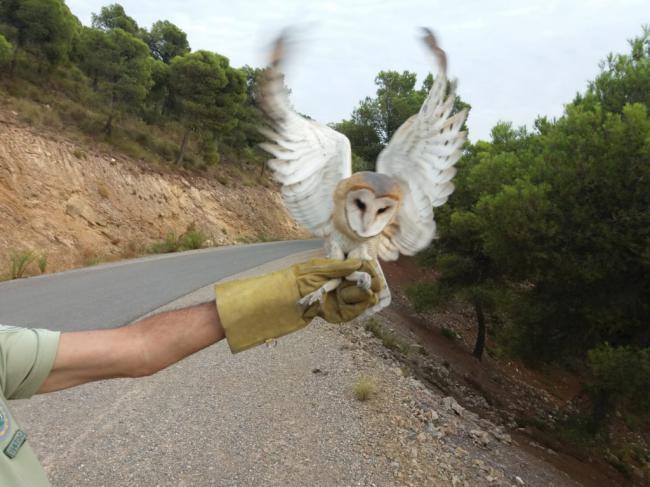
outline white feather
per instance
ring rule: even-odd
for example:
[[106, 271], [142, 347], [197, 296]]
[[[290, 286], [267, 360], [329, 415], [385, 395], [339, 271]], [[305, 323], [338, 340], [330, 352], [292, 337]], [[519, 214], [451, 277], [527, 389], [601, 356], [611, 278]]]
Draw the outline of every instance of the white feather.
[[327, 236], [330, 231], [330, 219], [333, 209], [333, 194], [338, 181], [351, 176], [351, 150], [349, 140], [345, 136], [326, 126], [302, 117], [291, 108], [282, 80], [282, 76], [275, 65], [270, 67], [265, 80], [261, 85], [260, 101], [272, 124], [272, 129], [262, 127], [261, 132], [271, 141], [259, 145], [275, 157], [267, 162], [273, 172], [273, 176], [282, 186], [282, 195], [285, 205], [296, 221], [318, 236]]
[[[436, 234], [432, 208], [444, 204], [454, 189], [451, 180], [455, 174], [454, 165], [460, 157], [466, 134], [461, 129], [467, 115], [465, 110], [451, 115], [455, 99], [455, 85], [452, 83], [450, 92], [445, 96], [447, 89], [446, 73], [443, 68], [435, 81], [419, 113], [409, 118], [396, 132], [389, 143], [379, 155], [377, 163], [377, 172], [398, 178], [403, 184], [405, 194], [396, 221], [399, 230], [395, 232], [383, 232], [378, 248], [380, 257], [385, 260], [395, 260], [399, 253], [412, 255], [428, 246]], [[446, 66], [446, 59], [441, 66]]]

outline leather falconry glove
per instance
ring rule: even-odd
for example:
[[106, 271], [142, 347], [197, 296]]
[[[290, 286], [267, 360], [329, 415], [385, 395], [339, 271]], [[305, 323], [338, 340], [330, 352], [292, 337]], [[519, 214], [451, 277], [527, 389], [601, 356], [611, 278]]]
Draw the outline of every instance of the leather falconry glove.
[[[382, 281], [378, 276], [373, 261], [314, 259], [276, 272], [215, 285], [217, 310], [230, 348], [234, 354], [298, 330], [309, 324], [314, 317], [319, 316], [329, 322], [340, 323], [352, 320], [377, 303], [377, 294], [381, 289]], [[331, 279], [343, 278], [355, 271], [368, 272], [372, 278], [370, 290], [362, 289], [353, 282], [344, 280], [338, 288], [324, 296], [323, 300], [306, 308], [298, 303], [301, 298], [318, 289]]]

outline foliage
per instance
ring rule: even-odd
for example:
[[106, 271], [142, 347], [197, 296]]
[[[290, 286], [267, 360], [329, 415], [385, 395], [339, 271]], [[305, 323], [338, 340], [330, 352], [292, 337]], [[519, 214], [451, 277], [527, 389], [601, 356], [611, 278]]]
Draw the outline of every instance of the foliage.
[[406, 294], [417, 312], [423, 312], [442, 304], [449, 298], [448, 294], [444, 292], [444, 287], [441, 287], [439, 281], [430, 281], [426, 282], [420, 282], [409, 286], [406, 290]]
[[[604, 107], [622, 90], [639, 99], [634, 87], [650, 81], [639, 46], [647, 46], [647, 29], [642, 38], [632, 41], [634, 62], [612, 75], [604, 70], [590, 87], [586, 96], [567, 106], [564, 115], [557, 120], [538, 119], [532, 132], [502, 122], [493, 127], [492, 140], [467, 147], [455, 181], [457, 189], [447, 205], [435, 213], [440, 237], [422, 259], [441, 273], [437, 286], [468, 301], [487, 323], [492, 313], [505, 313], [509, 319], [495, 332], [502, 345], [531, 362], [582, 360], [590, 349], [606, 341], [617, 347], [633, 344], [643, 347], [650, 345], [647, 318], [650, 314], [650, 213], [650, 122], [647, 105], [639, 103], [609, 108]], [[410, 294], [422, 307], [424, 289], [414, 289]], [[428, 299], [434, 299], [440, 291], [431, 285]]]
[[125, 111], [134, 110], [141, 106], [152, 84], [152, 63], [147, 46], [139, 39], [118, 27], [105, 32], [92, 29], [84, 29], [80, 37], [78, 51], [81, 66], [92, 79], [93, 83], [108, 105], [108, 118], [105, 125], [105, 131], [109, 136], [112, 131], [113, 118]]
[[24, 50], [36, 58], [39, 62], [39, 72], [43, 61], [52, 67], [66, 60], [71, 49], [73, 37], [79, 23], [62, 0], [5, 0], [0, 6], [0, 24], [4, 25], [4, 32], [15, 45], [14, 56], [12, 60], [11, 69], [12, 75], [15, 69], [18, 53]]
[[[434, 81], [433, 77], [430, 73], [424, 80], [420, 89], [416, 89], [416, 74], [408, 71], [400, 73], [395, 71], [382, 71], [374, 78], [377, 89], [375, 98], [367, 97], [355, 108], [350, 119], [334, 124], [333, 128], [346, 135], [350, 141], [353, 152], [353, 162], [355, 172], [359, 170], [374, 170], [377, 157], [399, 127], [410, 117], [418, 112], [428, 93]], [[470, 106], [457, 97], [454, 108], [454, 113]]]
[[11, 43], [0, 33], [0, 66], [3, 66], [9, 63], [11, 59], [12, 47]]
[[[220, 84], [216, 87], [211, 76], [204, 85], [199, 72], [189, 91], [176, 70], [172, 81], [172, 59], [188, 55], [190, 48], [186, 34], [170, 21], [154, 21], [150, 31], [140, 27], [119, 4], [107, 5], [93, 16], [92, 27], [84, 27], [69, 11], [63, 0], [5, 0], [0, 3], [0, 65], [9, 64], [9, 79], [3, 83], [12, 96], [33, 100], [37, 103], [19, 116], [34, 125], [71, 128], [93, 137], [105, 132], [107, 142], [134, 157], [156, 161], [181, 159], [198, 168], [219, 162], [224, 154], [260, 161], [261, 151], [252, 150], [261, 139], [257, 129], [263, 118], [255, 105], [253, 93], [259, 68], [233, 69], [225, 57], [203, 51], [220, 69]], [[182, 158], [171, 141], [184, 139]], [[249, 81], [247, 69], [254, 74]], [[47, 112], [37, 105], [48, 106]], [[189, 138], [190, 132], [199, 136]]]
[[178, 237], [175, 231], [168, 232], [163, 240], [153, 244], [148, 248], [149, 253], [168, 253], [179, 252], [189, 250], [193, 250], [202, 248], [207, 240], [207, 236], [202, 232], [198, 230], [192, 225], [190, 225], [185, 233]]
[[99, 14], [92, 13], [92, 27], [104, 31], [109, 31], [115, 29], [120, 29], [132, 35], [137, 35], [139, 30], [137, 22], [131, 17], [127, 15], [123, 7], [119, 4], [115, 3], [102, 7]]
[[174, 24], [166, 20], [164, 21], [158, 21], [153, 24], [151, 30], [144, 35], [144, 40], [148, 45], [153, 56], [164, 63], [169, 64], [174, 57], [183, 55], [190, 52], [190, 47], [188, 42], [186, 33]]
[[193, 250], [202, 248], [207, 240], [207, 236], [202, 232], [191, 227], [185, 234], [183, 234], [180, 240], [180, 248], [183, 250]]
[[230, 116], [245, 99], [245, 80], [242, 73], [231, 68], [227, 58], [207, 51], [198, 51], [182, 56], [178, 56], [172, 60], [170, 67], [170, 77], [169, 86], [173, 93], [172, 114], [186, 129], [177, 161], [179, 164], [183, 159], [185, 146], [191, 132], [200, 133], [205, 137], [217, 132], [223, 135], [234, 129], [237, 123], [237, 118]]
[[627, 54], [611, 54], [600, 64], [601, 72], [590, 85], [585, 97], [579, 97], [575, 102], [591, 104], [598, 102], [605, 111], [620, 113], [626, 104], [641, 103], [650, 109], [650, 26], [644, 26], [641, 36], [629, 41], [631, 53]]
[[35, 260], [36, 256], [33, 251], [29, 250], [12, 250], [9, 256], [11, 268], [10, 275], [10, 279], [16, 279], [24, 277], [27, 267]]
[[593, 375], [592, 394], [597, 395], [605, 394], [612, 409], [616, 405], [622, 405], [632, 412], [645, 413], [650, 412], [650, 397], [647, 392], [650, 385], [650, 348], [636, 349], [629, 346], [613, 347], [606, 342], [589, 351], [587, 361]]

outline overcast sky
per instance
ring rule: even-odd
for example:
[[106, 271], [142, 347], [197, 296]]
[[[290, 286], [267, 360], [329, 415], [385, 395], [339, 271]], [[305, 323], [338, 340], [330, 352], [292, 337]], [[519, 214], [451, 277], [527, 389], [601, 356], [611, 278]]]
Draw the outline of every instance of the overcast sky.
[[[538, 115], [559, 116], [563, 108], [598, 72], [598, 63], [610, 52], [627, 52], [627, 40], [640, 34], [642, 24], [650, 24], [650, 0], [459, 0], [455, 1], [425, 0], [384, 1], [380, 0], [182, 0], [121, 0], [126, 12], [142, 26], [149, 27], [157, 20], [169, 20], [187, 32], [192, 50], [205, 49], [215, 51], [229, 58], [233, 66], [264, 66], [269, 43], [282, 27], [289, 25], [304, 26], [301, 41], [287, 69], [287, 83], [292, 91], [292, 100], [297, 110], [327, 124], [347, 118], [361, 99], [375, 93], [374, 78], [379, 71], [388, 69], [416, 71], [419, 83], [431, 67], [431, 60], [419, 40], [418, 26], [431, 26], [449, 57], [449, 76], [459, 79], [458, 92], [473, 108], [468, 122], [471, 140], [488, 139], [491, 127], [499, 120], [511, 121], [516, 125], [530, 125]], [[91, 14], [113, 0], [66, 0], [72, 12], [89, 26]]]

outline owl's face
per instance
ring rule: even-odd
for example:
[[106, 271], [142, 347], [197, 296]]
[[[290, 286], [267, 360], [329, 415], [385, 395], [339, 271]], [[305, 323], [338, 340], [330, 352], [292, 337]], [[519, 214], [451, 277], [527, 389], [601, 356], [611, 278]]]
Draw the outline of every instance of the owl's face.
[[379, 173], [365, 171], [355, 173], [351, 176], [342, 180], [337, 184], [334, 194], [334, 204], [332, 219], [335, 229], [351, 238], [367, 239], [379, 235], [383, 230], [397, 215], [403, 194], [402, 183], [395, 178]]
[[378, 196], [370, 189], [363, 188], [349, 191], [346, 198], [345, 210], [347, 221], [350, 228], [356, 235], [363, 238], [367, 238], [375, 236], [382, 232], [385, 226], [389, 224], [393, 218], [398, 208], [398, 202], [395, 198]]

